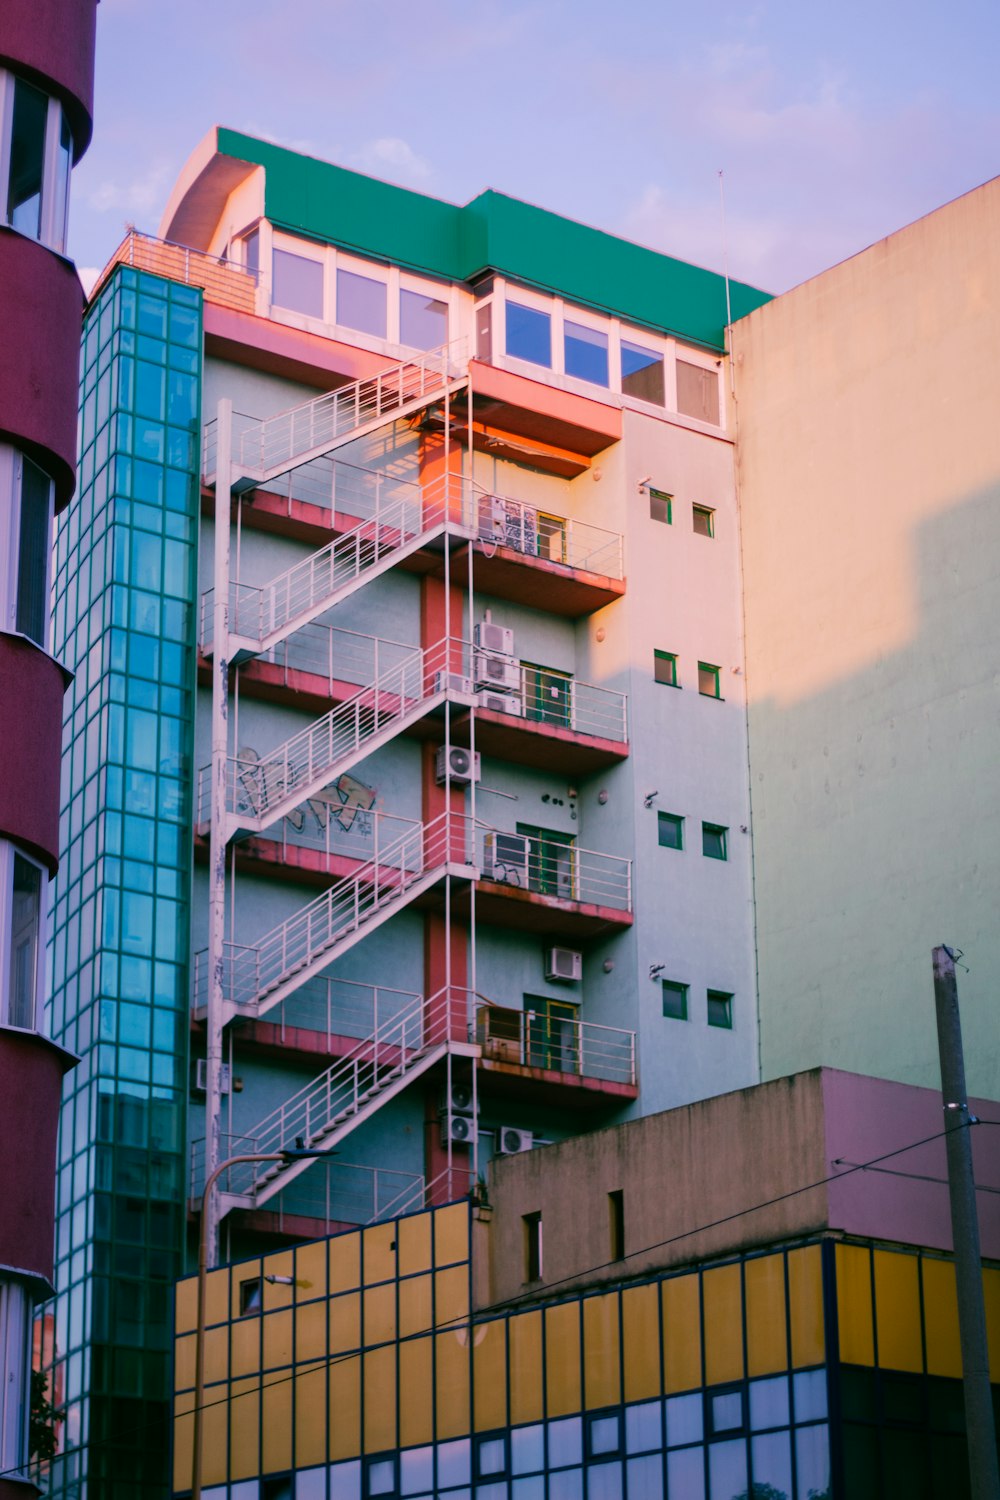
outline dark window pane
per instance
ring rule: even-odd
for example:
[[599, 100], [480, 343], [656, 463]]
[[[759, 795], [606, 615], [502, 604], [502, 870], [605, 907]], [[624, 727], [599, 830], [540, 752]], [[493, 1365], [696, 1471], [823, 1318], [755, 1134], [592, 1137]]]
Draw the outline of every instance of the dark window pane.
[[699, 684], [699, 692], [703, 695], [716, 698], [720, 698], [720, 669], [716, 666], [699, 662], [698, 668]]
[[686, 1020], [688, 1015], [688, 985], [671, 981], [662, 981], [662, 991], [663, 1013], [664, 1017], [682, 1020]]
[[503, 1473], [506, 1468], [506, 1460], [505, 1443], [502, 1437], [496, 1438], [484, 1438], [479, 1440], [477, 1462], [479, 1476], [486, 1476]]
[[506, 354], [546, 367], [551, 367], [551, 321], [548, 314], [508, 300], [506, 304]]
[[245, 236], [243, 240], [244, 263], [247, 270], [256, 276], [259, 272], [260, 239], [259, 230], [255, 229]]
[[715, 425], [719, 424], [719, 396], [717, 372], [678, 359], [676, 363], [677, 389], [677, 408], [680, 413]]
[[72, 136], [65, 114], [61, 112], [61, 118], [54, 187], [53, 222], [53, 245], [60, 250], [65, 246], [67, 226], [69, 195], [69, 180], [72, 163]]
[[677, 686], [677, 658], [675, 654], [659, 650], [654, 650], [654, 680], [661, 685]]
[[658, 815], [658, 842], [660, 846], [679, 850], [683, 849], [683, 818], [677, 815], [661, 812]]
[[622, 392], [635, 398], [660, 405], [665, 405], [664, 373], [663, 355], [628, 342], [623, 339], [621, 343]]
[[320, 262], [276, 248], [273, 253], [273, 301], [278, 306], [318, 318], [323, 316], [323, 267]]
[[8, 220], [18, 231], [37, 239], [40, 233], [41, 217], [41, 203], [46, 123], [49, 101], [44, 93], [21, 79], [15, 79], [7, 211]]
[[709, 1396], [711, 1428], [713, 1433], [718, 1433], [737, 1430], [743, 1426], [743, 1399], [741, 1390], [714, 1393]]
[[703, 843], [703, 856], [724, 861], [727, 857], [727, 829], [723, 826], [702, 823]]
[[609, 382], [608, 367], [608, 339], [605, 333], [566, 320], [564, 324], [565, 374], [607, 387]]
[[384, 282], [342, 269], [337, 271], [337, 309], [336, 320], [338, 324], [382, 338], [386, 338], [387, 316], [387, 289]]
[[672, 496], [665, 492], [650, 488], [649, 492], [650, 510], [650, 518], [668, 524], [672, 524]]
[[35, 1011], [39, 950], [42, 873], [38, 867], [18, 854], [14, 854], [13, 883], [13, 903], [10, 946], [10, 971], [9, 986], [10, 1008], [8, 1022], [11, 1026], [30, 1029], [36, 1025]]
[[710, 538], [714, 536], [714, 511], [709, 508], [695, 505], [693, 509], [693, 528], [696, 533]]
[[707, 1019], [709, 1025], [725, 1029], [732, 1029], [732, 996], [723, 992], [709, 990], [707, 996]]
[[[877, 1429], [845, 1424], [842, 1434], [844, 1469], [844, 1494], [850, 1496], [850, 1500], [884, 1500], [879, 1473], [878, 1436]], [[808, 1496], [808, 1488], [803, 1492], [800, 1483], [800, 1495]]]
[[402, 289], [400, 293], [400, 343], [406, 346], [424, 350], [438, 348], [447, 342], [448, 307], [445, 301], [434, 299], [425, 294]]
[[589, 1448], [592, 1455], [613, 1453], [618, 1450], [620, 1441], [619, 1432], [619, 1420], [617, 1416], [593, 1417], [590, 1422], [589, 1439]]
[[43, 646], [47, 639], [47, 568], [50, 549], [50, 501], [51, 483], [47, 475], [25, 458], [22, 469], [17, 575], [16, 630]]

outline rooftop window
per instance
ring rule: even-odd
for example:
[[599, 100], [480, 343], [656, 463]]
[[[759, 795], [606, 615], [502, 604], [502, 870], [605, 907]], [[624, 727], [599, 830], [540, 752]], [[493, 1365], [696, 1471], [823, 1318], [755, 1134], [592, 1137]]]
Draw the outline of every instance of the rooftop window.
[[387, 288], [385, 282], [338, 267], [336, 280], [337, 294], [337, 306], [336, 319], [337, 324], [384, 339], [387, 335]]
[[400, 290], [400, 329], [399, 342], [404, 346], [425, 350], [440, 348], [448, 341], [448, 307], [446, 302], [415, 291], [404, 288]]
[[273, 301], [278, 306], [316, 318], [323, 318], [323, 263], [276, 247], [273, 253]]
[[604, 332], [566, 320], [564, 326], [565, 374], [606, 387], [609, 383], [608, 336]]
[[508, 355], [548, 368], [552, 366], [551, 331], [551, 317], [547, 314], [508, 299], [506, 303], [506, 351]]
[[662, 406], [665, 404], [664, 363], [662, 352], [651, 350], [622, 339], [621, 348], [622, 394]]

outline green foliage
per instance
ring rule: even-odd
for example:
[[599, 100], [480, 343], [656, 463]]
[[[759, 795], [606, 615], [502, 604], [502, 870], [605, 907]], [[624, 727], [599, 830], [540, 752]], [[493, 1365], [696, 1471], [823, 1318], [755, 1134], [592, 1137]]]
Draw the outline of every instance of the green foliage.
[[57, 1449], [56, 1418], [55, 1409], [48, 1398], [47, 1389], [48, 1377], [41, 1371], [33, 1370], [31, 1376], [29, 1426], [29, 1457], [48, 1461], [55, 1456]]

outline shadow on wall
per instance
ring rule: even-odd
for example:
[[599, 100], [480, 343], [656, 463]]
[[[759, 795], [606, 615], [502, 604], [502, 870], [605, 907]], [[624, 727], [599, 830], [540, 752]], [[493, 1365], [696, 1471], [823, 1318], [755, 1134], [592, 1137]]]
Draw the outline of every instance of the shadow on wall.
[[[786, 704], [749, 699], [749, 726], [757, 916], [762, 1067], [763, 1079], [822, 1064], [932, 1086], [938, 1082], [930, 948], [940, 942], [963, 948], [970, 972], [959, 976], [970, 1091], [995, 1098], [1000, 1088], [1000, 1029], [995, 1008], [1000, 966], [1000, 493], [996, 487], [966, 498], [918, 527], [914, 537], [918, 628], [909, 643], [808, 697]], [[830, 630], [851, 634], [851, 598], [845, 595]], [[809, 651], [789, 620], [789, 652]]]

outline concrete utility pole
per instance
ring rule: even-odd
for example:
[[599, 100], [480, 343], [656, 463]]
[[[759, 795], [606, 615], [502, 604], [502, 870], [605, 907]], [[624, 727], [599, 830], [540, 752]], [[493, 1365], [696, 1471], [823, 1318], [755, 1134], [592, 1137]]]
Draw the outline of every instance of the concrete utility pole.
[[998, 1470], [991, 1391], [982, 1278], [982, 1267], [970, 1130], [975, 1121], [968, 1108], [954, 957], [949, 947], [934, 947], [932, 958], [946, 1144], [963, 1377], [965, 1413], [972, 1500], [1000, 1500], [1000, 1474]]

